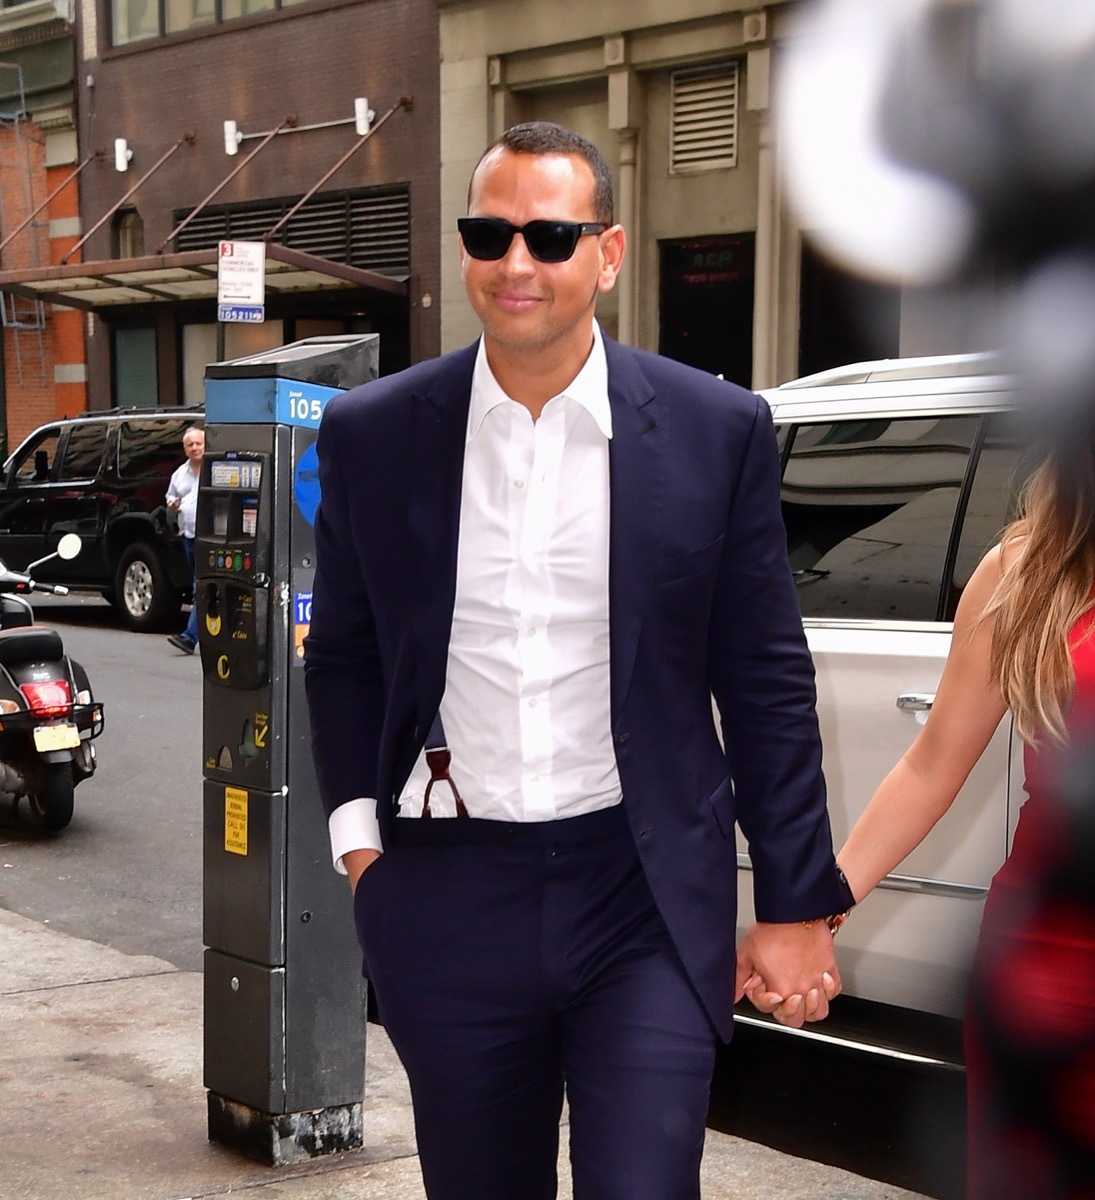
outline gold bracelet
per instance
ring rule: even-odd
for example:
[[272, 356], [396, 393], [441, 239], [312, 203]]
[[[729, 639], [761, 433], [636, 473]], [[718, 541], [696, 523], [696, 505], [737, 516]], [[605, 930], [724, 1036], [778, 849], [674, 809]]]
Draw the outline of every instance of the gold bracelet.
[[803, 927], [810, 927], [819, 923], [824, 923], [828, 929], [831, 935], [835, 937], [836, 933], [849, 917], [851, 909], [836, 914], [832, 914], [826, 917], [821, 917], [802, 921]]

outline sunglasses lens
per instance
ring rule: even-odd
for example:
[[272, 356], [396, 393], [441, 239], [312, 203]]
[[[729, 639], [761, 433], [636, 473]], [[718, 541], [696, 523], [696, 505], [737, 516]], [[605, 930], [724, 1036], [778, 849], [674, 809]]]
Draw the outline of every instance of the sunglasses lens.
[[465, 250], [472, 258], [487, 261], [496, 261], [504, 257], [509, 249], [515, 233], [520, 232], [532, 257], [543, 263], [562, 263], [572, 258], [584, 228], [577, 222], [534, 220], [521, 227], [516, 227], [504, 219], [485, 217], [466, 217], [458, 219], [458, 227]]
[[507, 221], [495, 218], [460, 218], [457, 224], [466, 251], [472, 258], [488, 261], [494, 261], [502, 258], [508, 250], [513, 237], [514, 227]]
[[531, 221], [524, 227], [523, 234], [530, 254], [538, 260], [547, 263], [557, 263], [569, 260], [574, 253], [581, 230], [576, 223], [544, 221]]

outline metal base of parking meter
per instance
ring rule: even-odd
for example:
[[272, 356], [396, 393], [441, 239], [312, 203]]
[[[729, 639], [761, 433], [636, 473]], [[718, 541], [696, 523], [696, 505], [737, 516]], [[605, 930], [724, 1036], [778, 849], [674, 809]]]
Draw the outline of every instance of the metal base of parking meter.
[[206, 448], [199, 485], [196, 546], [196, 602], [203, 677], [203, 826], [205, 979], [205, 1064], [209, 1138], [271, 1165], [361, 1147], [366, 995], [346, 881], [334, 872], [311, 758], [302, 666], [302, 644], [309, 620], [318, 482], [314, 442], [326, 399], [377, 374], [378, 336], [345, 338], [312, 338], [251, 358], [211, 365], [206, 372]]

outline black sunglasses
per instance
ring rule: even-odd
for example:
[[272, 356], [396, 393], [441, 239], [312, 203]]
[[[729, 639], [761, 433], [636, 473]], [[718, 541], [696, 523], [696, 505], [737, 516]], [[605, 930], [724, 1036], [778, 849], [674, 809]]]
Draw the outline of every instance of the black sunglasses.
[[530, 221], [522, 226], [515, 226], [506, 219], [490, 217], [466, 217], [458, 219], [457, 224], [466, 252], [476, 260], [495, 261], [505, 257], [516, 233], [522, 234], [529, 252], [534, 259], [545, 263], [562, 263], [572, 258], [580, 237], [602, 232], [609, 227], [606, 223], [541, 220]]

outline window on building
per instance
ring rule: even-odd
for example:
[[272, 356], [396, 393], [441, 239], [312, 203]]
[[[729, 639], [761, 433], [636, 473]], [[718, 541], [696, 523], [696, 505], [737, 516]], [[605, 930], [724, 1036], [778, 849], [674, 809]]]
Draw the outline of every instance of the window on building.
[[113, 222], [114, 232], [114, 257], [124, 259], [141, 257], [144, 253], [144, 223], [139, 213], [134, 209], [129, 209], [116, 214]]
[[114, 367], [114, 401], [118, 407], [140, 407], [155, 406], [158, 402], [158, 378], [156, 352], [156, 331], [154, 326], [118, 327], [113, 331]]
[[112, 45], [119, 46], [145, 39], [187, 31], [291, 6], [302, 0], [111, 0], [111, 19]]
[[234, 18], [272, 10], [276, 7], [275, 0], [222, 0], [222, 19], [229, 20]]
[[158, 36], [161, 32], [159, 0], [112, 0], [112, 33], [114, 45], [122, 45]]
[[732, 61], [673, 71], [671, 77], [670, 172], [674, 174], [735, 167], [737, 163], [738, 109], [739, 103], [739, 63]]
[[217, 22], [216, 0], [164, 0], [165, 32], [172, 33], [213, 24]]

